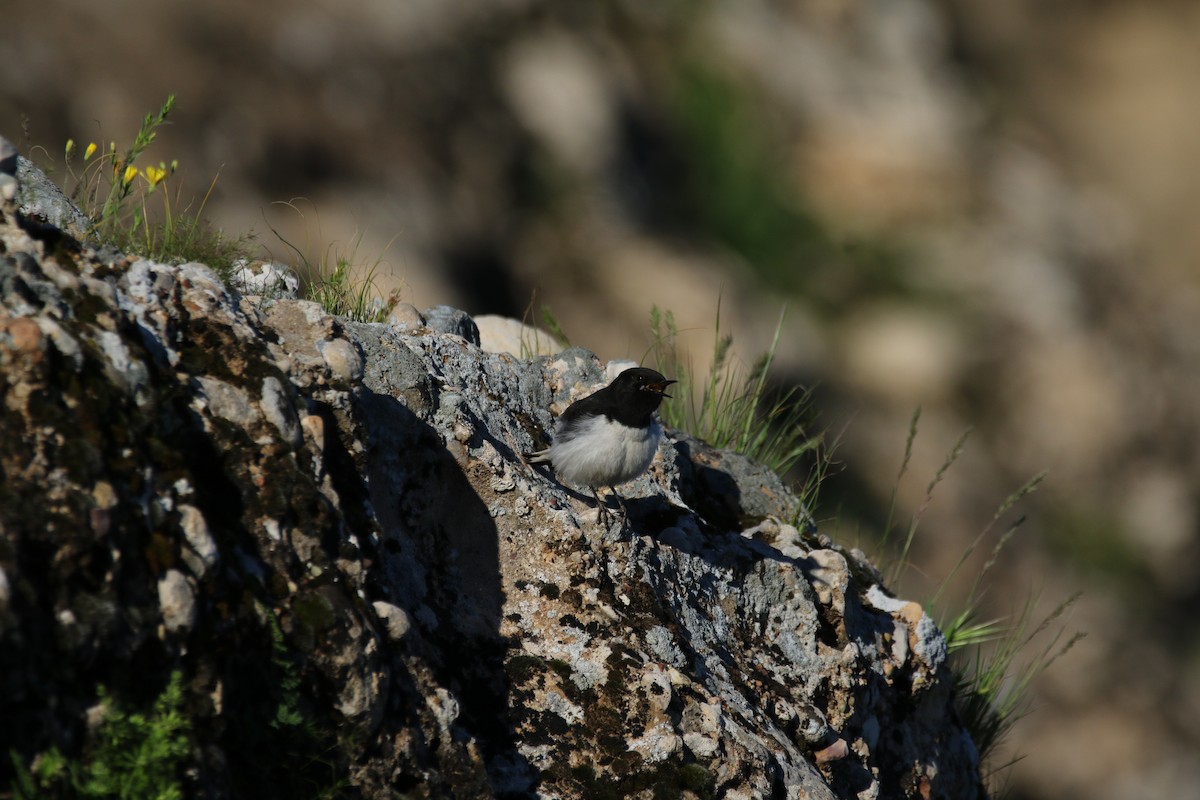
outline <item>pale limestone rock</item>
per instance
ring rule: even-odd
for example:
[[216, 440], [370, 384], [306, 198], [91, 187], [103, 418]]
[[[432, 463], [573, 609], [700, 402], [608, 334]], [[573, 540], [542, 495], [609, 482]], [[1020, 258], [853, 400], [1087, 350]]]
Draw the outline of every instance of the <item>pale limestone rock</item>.
[[195, 591], [184, 574], [177, 570], [168, 570], [158, 582], [158, 592], [160, 608], [164, 627], [170, 633], [186, 632], [194, 624], [197, 613]]
[[507, 353], [522, 358], [540, 355], [554, 355], [566, 349], [566, 345], [551, 334], [515, 319], [494, 315], [478, 315], [473, 318], [479, 330], [481, 350], [493, 353]]
[[208, 571], [219, 563], [219, 550], [202, 512], [194, 506], [187, 504], [180, 504], [178, 510], [180, 517], [180, 524], [188, 545], [183, 554], [183, 558], [193, 573], [201, 579]]

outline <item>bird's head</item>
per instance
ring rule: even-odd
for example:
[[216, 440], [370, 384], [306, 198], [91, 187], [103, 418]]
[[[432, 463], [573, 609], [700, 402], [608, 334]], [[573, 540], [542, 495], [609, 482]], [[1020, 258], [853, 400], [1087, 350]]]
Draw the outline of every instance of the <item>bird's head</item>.
[[678, 382], [672, 379], [668, 379], [660, 373], [650, 368], [637, 367], [625, 370], [613, 382], [628, 390], [648, 393], [659, 399], [672, 397], [666, 391], [667, 387]]

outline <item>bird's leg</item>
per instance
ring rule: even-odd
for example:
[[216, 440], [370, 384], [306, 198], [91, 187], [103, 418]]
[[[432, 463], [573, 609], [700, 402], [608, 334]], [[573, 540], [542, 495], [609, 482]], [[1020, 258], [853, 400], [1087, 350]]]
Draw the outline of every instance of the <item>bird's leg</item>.
[[626, 503], [621, 495], [616, 490], [611, 484], [608, 488], [609, 488], [613, 495], [617, 500], [622, 512], [622, 520], [623, 524], [628, 524], [629, 516], [629, 510]]
[[604, 527], [608, 527], [611, 520], [607, 505], [600, 499], [597, 488], [593, 486], [589, 486], [597, 505], [598, 511], [598, 523]]

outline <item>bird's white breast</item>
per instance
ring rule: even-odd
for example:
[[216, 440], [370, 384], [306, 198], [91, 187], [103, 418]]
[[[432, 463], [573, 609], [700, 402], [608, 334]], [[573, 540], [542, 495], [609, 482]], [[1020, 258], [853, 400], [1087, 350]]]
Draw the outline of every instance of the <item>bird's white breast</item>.
[[572, 437], [563, 441], [558, 436], [550, 451], [550, 456], [559, 479], [580, 486], [607, 486], [625, 483], [645, 471], [653, 460], [663, 430], [657, 421], [645, 428], [631, 428], [600, 415], [582, 423]]

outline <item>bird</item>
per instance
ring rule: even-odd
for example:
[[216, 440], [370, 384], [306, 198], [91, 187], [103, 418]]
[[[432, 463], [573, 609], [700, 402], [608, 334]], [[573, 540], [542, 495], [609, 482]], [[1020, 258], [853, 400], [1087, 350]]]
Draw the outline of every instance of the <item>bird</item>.
[[647, 470], [652, 462], [663, 432], [655, 414], [664, 398], [671, 398], [665, 388], [677, 382], [650, 368], [634, 367], [623, 371], [607, 386], [571, 404], [556, 420], [552, 443], [548, 448], [523, 455], [530, 464], [550, 463], [559, 479], [569, 484], [590, 489], [598, 507], [598, 522], [606, 527], [611, 524], [608, 508], [599, 498], [597, 486], [607, 486], [620, 505], [624, 519], [628, 520], [628, 508], [615, 487], [633, 479]]

